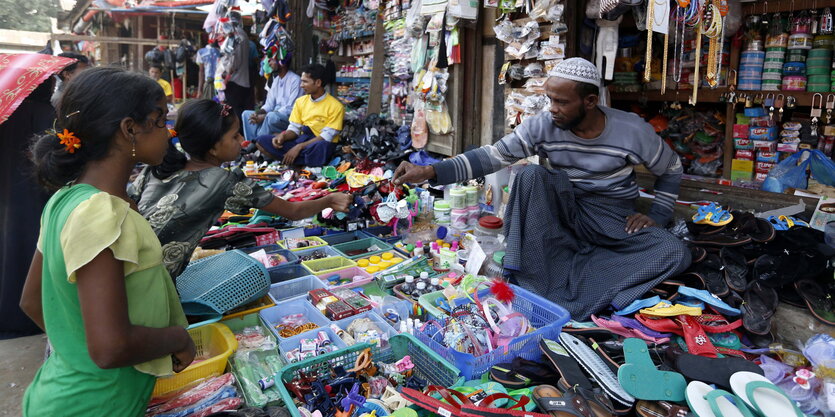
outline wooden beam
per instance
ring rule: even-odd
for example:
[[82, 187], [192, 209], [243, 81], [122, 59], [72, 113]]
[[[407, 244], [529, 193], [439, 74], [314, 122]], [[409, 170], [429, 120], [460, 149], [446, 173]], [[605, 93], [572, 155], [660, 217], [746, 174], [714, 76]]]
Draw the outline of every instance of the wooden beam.
[[382, 107], [384, 73], [385, 53], [385, 29], [383, 25], [382, 11], [378, 10], [376, 19], [374, 40], [373, 55], [374, 66], [372, 68], [369, 90], [369, 96], [367, 114], [380, 114]]
[[[115, 43], [120, 44], [135, 45], [139, 46], [141, 52], [141, 46], [148, 45], [157, 46], [162, 45], [164, 46], [175, 47], [179, 45], [179, 41], [146, 39], [139, 39], [119, 37], [97, 36], [62, 34], [51, 34], [50, 39], [52, 40], [77, 42], [82, 41], [104, 43]], [[143, 16], [138, 16], [140, 26], [141, 25]], [[141, 26], [136, 29], [141, 31]]]

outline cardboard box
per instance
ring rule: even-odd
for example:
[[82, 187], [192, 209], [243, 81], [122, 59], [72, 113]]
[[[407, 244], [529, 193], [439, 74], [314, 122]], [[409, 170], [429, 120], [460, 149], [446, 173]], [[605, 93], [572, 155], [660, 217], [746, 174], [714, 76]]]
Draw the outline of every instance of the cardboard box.
[[771, 162], [756, 162], [755, 168], [754, 171], [756, 173], [763, 173], [767, 174], [776, 164], [777, 163]]
[[749, 138], [755, 140], [776, 140], [777, 136], [777, 131], [776, 127], [755, 127], [753, 126], [749, 128]]
[[796, 143], [778, 143], [777, 146], [777, 151], [781, 153], [795, 153], [798, 151], [798, 147], [799, 143], [795, 142]]
[[779, 161], [779, 152], [771, 152], [762, 151], [758, 152], [757, 151], [756, 162], [766, 162], [775, 163]]
[[735, 124], [733, 127], [733, 134], [735, 138], [746, 138], [746, 140], [749, 136], [749, 126], [747, 125], [739, 124]]
[[749, 139], [747, 137], [745, 138], [735, 138], [734, 141], [734, 145], [735, 149], [739, 149], [750, 150], [754, 149], [753, 141]]
[[751, 181], [753, 177], [753, 173], [749, 171], [740, 171], [732, 170], [731, 173], [731, 181]]
[[754, 176], [754, 181], [759, 182], [764, 182], [767, 177], [768, 174], [766, 173], [755, 173]]
[[753, 142], [754, 148], [758, 151], [772, 152], [776, 152], [777, 148], [777, 141], [761, 140], [754, 140]]
[[732, 168], [731, 166], [732, 171], [736, 171], [752, 173], [754, 170], [754, 162], [751, 160], [747, 160], [733, 159], [732, 162]]
[[737, 149], [734, 155], [734, 159], [744, 160], [748, 160], [753, 161], [754, 159], [754, 151], [752, 150], [741, 149]]

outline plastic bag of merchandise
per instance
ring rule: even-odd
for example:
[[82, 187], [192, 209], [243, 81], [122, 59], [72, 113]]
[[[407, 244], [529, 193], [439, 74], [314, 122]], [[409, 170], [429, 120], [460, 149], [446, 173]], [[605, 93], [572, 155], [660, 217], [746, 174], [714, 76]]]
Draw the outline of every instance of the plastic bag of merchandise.
[[762, 186], [762, 190], [773, 192], [782, 193], [786, 188], [807, 189], [808, 180], [806, 173], [808, 169], [815, 180], [824, 185], [835, 186], [835, 163], [821, 151], [804, 149], [787, 158], [772, 168]]

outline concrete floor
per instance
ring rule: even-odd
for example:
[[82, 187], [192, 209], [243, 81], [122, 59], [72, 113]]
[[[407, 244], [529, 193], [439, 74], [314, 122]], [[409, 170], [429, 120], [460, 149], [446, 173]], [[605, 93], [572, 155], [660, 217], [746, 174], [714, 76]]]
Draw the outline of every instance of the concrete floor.
[[21, 403], [25, 390], [30, 383], [43, 361], [46, 343], [45, 334], [6, 340], [0, 340], [0, 416], [21, 416]]

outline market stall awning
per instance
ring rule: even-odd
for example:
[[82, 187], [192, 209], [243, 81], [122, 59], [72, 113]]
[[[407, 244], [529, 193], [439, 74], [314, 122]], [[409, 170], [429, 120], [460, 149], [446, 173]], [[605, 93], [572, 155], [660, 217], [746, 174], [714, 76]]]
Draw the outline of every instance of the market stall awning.
[[4, 123], [34, 89], [52, 75], [74, 62], [75, 59], [32, 53], [24, 54], [0, 54], [0, 124]]

